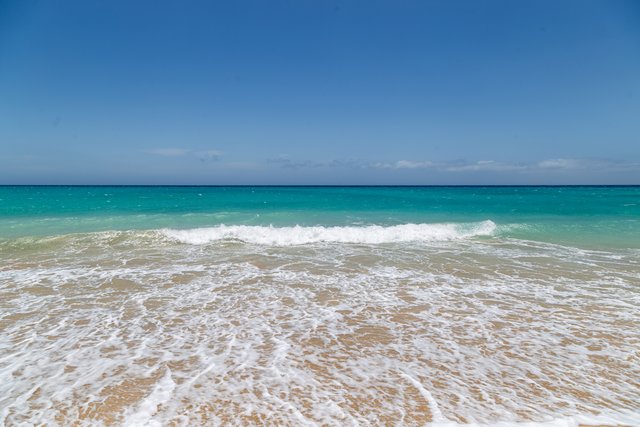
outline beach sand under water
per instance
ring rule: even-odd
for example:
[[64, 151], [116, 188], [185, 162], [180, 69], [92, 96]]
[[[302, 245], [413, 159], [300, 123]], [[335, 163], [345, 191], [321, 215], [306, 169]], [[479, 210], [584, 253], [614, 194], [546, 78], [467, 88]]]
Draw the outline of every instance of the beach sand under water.
[[[0, 251], [0, 425], [301, 425], [360, 426], [364, 425], [515, 426], [640, 425], [640, 249], [629, 245], [568, 243], [542, 240], [534, 227], [510, 224], [497, 214], [493, 220], [458, 222], [411, 222], [313, 226], [225, 225], [75, 232], [65, 229], [33, 236], [15, 232], [17, 226], [32, 230], [71, 223], [70, 217], [47, 219], [42, 216], [5, 219]], [[111, 218], [101, 218], [101, 226], [115, 228]], [[79, 225], [95, 220], [78, 217]]]
[[[361, 425], [536, 425], [621, 424], [640, 424], [640, 259], [637, 251], [599, 251], [486, 237], [479, 224], [480, 235], [416, 242], [358, 243], [332, 242], [259, 244], [227, 239], [202, 239], [213, 230], [86, 233], [49, 238], [14, 239], [3, 243], [3, 264], [0, 268], [1, 333], [0, 346], [0, 418], [5, 425], [58, 424], [192, 425], [196, 424]], [[290, 238], [291, 230], [270, 230], [280, 239]]]

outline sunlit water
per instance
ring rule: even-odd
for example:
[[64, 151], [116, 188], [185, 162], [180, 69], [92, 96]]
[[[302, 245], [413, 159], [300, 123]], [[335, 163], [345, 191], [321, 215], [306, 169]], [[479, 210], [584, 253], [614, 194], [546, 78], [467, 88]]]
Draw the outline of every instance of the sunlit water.
[[[638, 218], [634, 211], [612, 217], [599, 212], [588, 219], [593, 225], [626, 224], [600, 241], [588, 235], [585, 218], [534, 219], [531, 212], [507, 223], [504, 212], [483, 212], [485, 220], [451, 221], [420, 221], [416, 212], [374, 213], [370, 222], [362, 210], [352, 219], [335, 224], [345, 213], [339, 210], [323, 222], [309, 223], [318, 210], [287, 210], [281, 223], [274, 226], [247, 219], [260, 212], [247, 208], [235, 212], [235, 221], [213, 221], [188, 228], [169, 227], [167, 222], [193, 221], [193, 213], [144, 213], [159, 222], [120, 231], [100, 231], [107, 224], [133, 217], [133, 212], [113, 212], [107, 219], [75, 213], [6, 213], [25, 201], [23, 196], [9, 204], [4, 193], [4, 217], [0, 217], [0, 309], [0, 425], [45, 425], [414, 425], [515, 424], [546, 425], [611, 424], [640, 425], [640, 249], [631, 242]], [[74, 232], [74, 217], [78, 224], [100, 223], [102, 227]], [[566, 233], [555, 240], [539, 238], [552, 233], [551, 223]], [[637, 192], [628, 190], [621, 206], [637, 199]], [[571, 243], [570, 227], [575, 221], [577, 230]], [[400, 221], [407, 214], [417, 221]]]

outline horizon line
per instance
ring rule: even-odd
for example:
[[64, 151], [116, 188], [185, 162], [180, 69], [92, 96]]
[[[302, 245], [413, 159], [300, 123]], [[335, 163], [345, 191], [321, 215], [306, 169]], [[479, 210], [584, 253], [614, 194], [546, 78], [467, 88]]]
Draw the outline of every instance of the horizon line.
[[636, 184], [0, 184], [0, 187], [241, 187], [308, 187], [306, 188], [321, 187], [400, 187], [414, 188], [421, 187], [523, 187], [640, 187], [640, 183]]

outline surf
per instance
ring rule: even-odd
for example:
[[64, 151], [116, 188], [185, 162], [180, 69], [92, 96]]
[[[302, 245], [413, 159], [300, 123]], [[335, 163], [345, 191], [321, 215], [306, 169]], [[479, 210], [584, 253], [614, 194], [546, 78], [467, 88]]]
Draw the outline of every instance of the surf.
[[492, 236], [497, 228], [496, 224], [490, 220], [473, 223], [404, 224], [389, 226], [374, 225], [364, 226], [300, 226], [282, 227], [266, 226], [222, 225], [211, 227], [182, 230], [174, 229], [165, 229], [160, 231], [164, 236], [182, 243], [200, 245], [225, 240], [235, 240], [252, 244], [278, 246], [288, 246], [318, 243], [333, 243], [376, 244], [406, 242], [418, 242], [447, 241], [465, 239], [481, 236]]

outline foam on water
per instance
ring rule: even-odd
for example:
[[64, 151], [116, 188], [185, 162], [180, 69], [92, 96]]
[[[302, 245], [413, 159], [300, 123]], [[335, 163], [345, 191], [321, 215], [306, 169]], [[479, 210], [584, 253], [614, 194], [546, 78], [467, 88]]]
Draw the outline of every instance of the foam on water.
[[138, 406], [134, 411], [125, 417], [124, 425], [131, 426], [163, 426], [160, 422], [156, 421], [152, 418], [158, 411], [158, 407], [162, 405], [167, 405], [170, 401], [173, 395], [176, 385], [171, 376], [171, 371], [168, 367], [165, 374], [162, 378], [155, 386], [153, 390]]
[[[281, 228], [235, 229], [230, 235], [216, 227], [216, 240], [189, 241], [195, 231], [125, 232], [78, 235], [3, 247], [0, 275], [0, 424], [23, 424], [235, 425], [370, 425], [393, 424], [447, 426], [575, 426], [580, 423], [640, 425], [640, 330], [640, 260], [636, 251], [595, 251], [510, 239], [475, 239], [484, 222], [462, 229], [417, 226], [432, 243], [418, 246], [413, 239], [402, 240], [406, 226], [381, 232], [392, 245], [379, 237], [362, 243], [361, 228]], [[240, 236], [251, 245], [229, 244], [223, 240]], [[487, 224], [484, 234], [496, 231]]]
[[638, 414], [604, 414], [606, 415], [588, 416], [584, 415], [560, 418], [542, 422], [504, 422], [500, 421], [489, 423], [458, 423], [449, 421], [439, 422], [431, 422], [426, 425], [428, 427], [569, 427], [592, 426], [633, 426], [637, 424], [638, 420]]
[[477, 223], [457, 224], [450, 223], [438, 224], [404, 224], [392, 226], [382, 226], [376, 225], [355, 227], [293, 226], [295, 227], [235, 226], [220, 225], [216, 227], [182, 230], [167, 229], [162, 232], [168, 237], [184, 243], [193, 244], [205, 244], [222, 240], [238, 240], [252, 244], [286, 246], [323, 242], [375, 244], [399, 242], [426, 242], [456, 240], [479, 236], [491, 236], [496, 229], [496, 224], [489, 220]]

